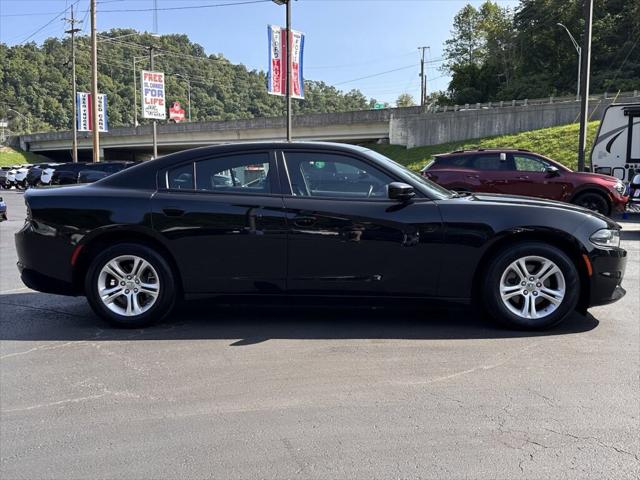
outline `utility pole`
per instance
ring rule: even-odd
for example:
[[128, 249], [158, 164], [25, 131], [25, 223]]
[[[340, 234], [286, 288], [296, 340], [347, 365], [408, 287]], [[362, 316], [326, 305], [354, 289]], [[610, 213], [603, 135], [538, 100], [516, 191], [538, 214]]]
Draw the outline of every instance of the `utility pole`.
[[[156, 159], [158, 155], [157, 144], [157, 121], [154, 119], [152, 123], [153, 148], [153, 159]], [[154, 54], [154, 48], [152, 44], [149, 48], [149, 52], [150, 66], [151, 71], [155, 71]]]
[[70, 24], [71, 28], [65, 32], [71, 34], [71, 48], [72, 70], [72, 103], [73, 107], [72, 112], [72, 129], [73, 133], [72, 146], [72, 159], [74, 163], [78, 163], [77, 134], [77, 102], [76, 83], [75, 38], [75, 34], [81, 30], [75, 27], [75, 23], [83, 23], [80, 21], [75, 19], [73, 5], [70, 6], [70, 18], [64, 20]]
[[96, 163], [100, 162], [99, 130], [97, 122], [98, 102], [98, 80], [97, 57], [97, 43], [96, 20], [96, 0], [91, 0], [90, 6], [91, 18], [91, 50], [92, 70], [91, 93], [92, 130], [93, 156], [93, 162]]
[[190, 79], [188, 76], [180, 74], [176, 74], [177, 77], [181, 78], [186, 81], [188, 90], [188, 98], [187, 96], [188, 102], [188, 121], [191, 122], [191, 86]]
[[137, 128], [138, 124], [137, 115], [137, 82], [135, 64], [136, 66], [136, 57], [133, 57], [133, 69], [134, 91], [134, 128]]
[[581, 80], [581, 106], [580, 127], [578, 153], [578, 171], [584, 171], [588, 114], [589, 94], [590, 67], [591, 53], [592, 30], [593, 10], [593, 0], [585, 0], [585, 29], [582, 49], [581, 51], [585, 53], [582, 57]]
[[421, 69], [420, 74], [421, 80], [420, 101], [420, 105], [423, 106], [426, 104], [426, 98], [427, 82], [425, 66], [425, 50], [431, 48], [427, 46], [417, 47], [421, 52], [421, 60], [420, 65]]

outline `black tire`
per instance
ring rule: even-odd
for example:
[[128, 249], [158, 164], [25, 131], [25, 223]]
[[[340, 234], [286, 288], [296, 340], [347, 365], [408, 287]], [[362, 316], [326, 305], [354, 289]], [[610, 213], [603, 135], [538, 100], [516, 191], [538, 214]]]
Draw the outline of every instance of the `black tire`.
[[[132, 243], [122, 243], [106, 249], [95, 257], [89, 266], [85, 280], [85, 294], [90, 305], [94, 312], [113, 326], [125, 328], [138, 328], [156, 323], [169, 315], [174, 306], [176, 299], [176, 290], [174, 277], [171, 268], [161, 255], [148, 246]], [[109, 309], [100, 297], [98, 284], [100, 273], [109, 262], [120, 256], [136, 256], [149, 263], [157, 275], [157, 281], [159, 286], [158, 293], [154, 303], [145, 311], [138, 315], [121, 315]]]
[[611, 212], [611, 206], [609, 200], [603, 194], [595, 192], [586, 192], [578, 195], [572, 202], [577, 205], [602, 214], [602, 215], [609, 216]]
[[[580, 290], [580, 278], [576, 267], [570, 258], [561, 250], [548, 244], [537, 242], [527, 242], [515, 244], [506, 248], [491, 261], [486, 271], [486, 275], [482, 280], [482, 301], [486, 312], [497, 321], [507, 327], [522, 330], [540, 330], [552, 327], [560, 323], [577, 308]], [[501, 281], [503, 276], [513, 262], [524, 257], [541, 257], [554, 263], [560, 270], [564, 279], [564, 296], [555, 309], [545, 316], [538, 318], [527, 318], [516, 314], [507, 307], [501, 296]], [[541, 297], [532, 297], [533, 293], [529, 292], [530, 299], [534, 299], [533, 303], [539, 302], [550, 303], [536, 292]], [[525, 295], [521, 295], [523, 303], [526, 299]], [[516, 297], [512, 302], [520, 301]], [[537, 288], [531, 283], [533, 289]]]

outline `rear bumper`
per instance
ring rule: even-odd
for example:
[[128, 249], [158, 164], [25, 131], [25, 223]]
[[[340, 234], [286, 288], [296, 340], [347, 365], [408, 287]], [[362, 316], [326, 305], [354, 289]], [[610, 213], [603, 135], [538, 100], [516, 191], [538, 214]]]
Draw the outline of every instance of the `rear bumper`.
[[627, 254], [626, 250], [619, 248], [606, 250], [602, 249], [595, 249], [589, 256], [593, 272], [591, 278], [591, 286], [589, 306], [605, 305], [616, 301], [620, 299], [626, 294], [626, 290], [621, 285], [625, 272], [627, 259]]
[[18, 261], [18, 268], [21, 274], [21, 279], [25, 285], [29, 288], [40, 292], [47, 293], [71, 296], [75, 296], [79, 294], [72, 284], [43, 274], [34, 270], [26, 268]]
[[74, 288], [72, 267], [70, 261], [73, 247], [64, 236], [55, 229], [32, 221], [25, 223], [23, 228], [15, 234], [15, 241], [18, 258], [17, 265], [23, 281], [28, 287], [42, 292], [69, 295], [78, 295]]

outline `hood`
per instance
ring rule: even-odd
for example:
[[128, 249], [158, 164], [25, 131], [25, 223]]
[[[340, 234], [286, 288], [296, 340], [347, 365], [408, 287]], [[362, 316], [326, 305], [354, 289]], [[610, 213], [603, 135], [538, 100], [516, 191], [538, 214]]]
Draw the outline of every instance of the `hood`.
[[617, 228], [621, 229], [621, 226], [611, 219], [601, 214], [573, 204], [557, 201], [531, 197], [511, 195], [482, 193], [475, 193], [467, 197], [472, 201], [479, 201], [487, 203], [504, 204], [523, 207], [523, 208], [530, 207], [557, 209], [579, 213], [584, 215], [604, 221], [613, 228]]
[[621, 180], [616, 177], [612, 176], [598, 173], [586, 172], [573, 172], [574, 174], [578, 174], [582, 178], [591, 180], [595, 182], [606, 182], [614, 184]]

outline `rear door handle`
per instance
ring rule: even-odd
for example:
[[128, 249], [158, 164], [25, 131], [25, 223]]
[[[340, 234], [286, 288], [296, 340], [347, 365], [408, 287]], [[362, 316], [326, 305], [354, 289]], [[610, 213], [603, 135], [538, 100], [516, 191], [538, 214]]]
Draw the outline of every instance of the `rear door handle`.
[[530, 178], [527, 176], [518, 176], [517, 179], [520, 180], [527, 180]]
[[163, 208], [163, 213], [167, 216], [171, 216], [175, 217], [184, 215], [185, 211], [182, 209], [174, 207], [167, 207]]
[[467, 178], [474, 179], [478, 179], [480, 178], [479, 175], [467, 175]]
[[317, 219], [316, 217], [310, 216], [296, 216], [293, 220], [294, 225], [301, 227], [308, 227], [316, 223]]

